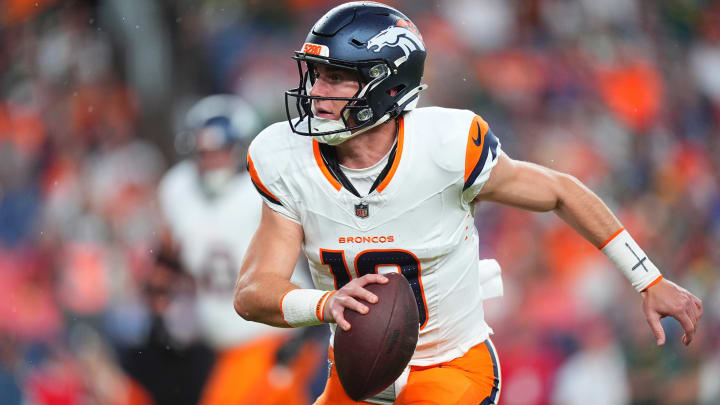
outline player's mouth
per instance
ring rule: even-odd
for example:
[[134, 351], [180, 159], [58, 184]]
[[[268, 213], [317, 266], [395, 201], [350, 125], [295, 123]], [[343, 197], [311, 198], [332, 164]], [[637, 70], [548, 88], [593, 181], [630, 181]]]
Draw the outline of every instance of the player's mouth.
[[339, 115], [335, 114], [332, 110], [317, 105], [317, 102], [314, 109], [314, 115], [318, 118], [328, 119], [333, 120], [337, 120], [339, 119]]

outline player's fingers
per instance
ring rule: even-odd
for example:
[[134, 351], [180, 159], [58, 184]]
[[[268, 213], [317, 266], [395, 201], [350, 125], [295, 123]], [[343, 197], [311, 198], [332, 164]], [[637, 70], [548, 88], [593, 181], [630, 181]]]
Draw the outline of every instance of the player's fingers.
[[373, 304], [378, 302], [378, 297], [374, 294], [368, 290], [360, 286], [356, 286], [350, 291], [350, 295], [356, 298], [364, 299], [365, 301]]
[[344, 311], [342, 306], [337, 306], [330, 311], [335, 321], [339, 327], [346, 331], [350, 329], [351, 325], [344, 317]]
[[367, 284], [377, 283], [384, 284], [388, 282], [387, 277], [377, 274], [368, 274], [354, 280], [346, 285], [346, 290], [348, 291], [348, 295], [359, 298], [371, 303], [377, 303], [378, 299], [377, 296], [364, 288]]
[[344, 296], [354, 297], [363, 299], [366, 301], [373, 303], [377, 301], [377, 297], [365, 288], [363, 287], [367, 284], [360, 281], [360, 279], [356, 279], [349, 283], [344, 286], [341, 290]]
[[695, 324], [688, 313], [684, 313], [675, 317], [680, 323], [684, 330], [684, 334], [683, 343], [688, 346], [693, 339], [695, 332]]
[[660, 322], [660, 316], [656, 314], [647, 317], [647, 321], [653, 333], [656, 338], [656, 342], [658, 346], [664, 345], [666, 337], [665, 338], [665, 333], [662, 326]]
[[388, 282], [388, 280], [386, 276], [379, 274], [368, 274], [356, 279], [358, 283], [360, 286], [364, 286], [369, 284], [376, 283], [384, 284]]
[[688, 298], [685, 311], [689, 317], [692, 323], [696, 327], [697, 323], [699, 319], [699, 314], [697, 308], [691, 298]]
[[345, 296], [340, 299], [338, 303], [345, 308], [350, 309], [362, 314], [366, 314], [369, 310], [368, 306], [361, 303], [357, 300], [351, 296]]
[[698, 312], [698, 320], [702, 317], [703, 313], [703, 306], [702, 301], [698, 298], [694, 296], [692, 296], [693, 303], [695, 306]]

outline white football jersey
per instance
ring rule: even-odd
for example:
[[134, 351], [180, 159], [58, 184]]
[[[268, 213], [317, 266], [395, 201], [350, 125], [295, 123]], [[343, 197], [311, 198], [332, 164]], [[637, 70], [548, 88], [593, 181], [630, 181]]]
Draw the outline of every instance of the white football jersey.
[[472, 201], [488, 178], [500, 152], [499, 142], [483, 119], [470, 111], [430, 107], [406, 112], [400, 121], [396, 149], [389, 159], [387, 173], [374, 190], [367, 195], [359, 197], [340, 184], [323, 158], [321, 145], [312, 138], [293, 134], [287, 122], [271, 125], [254, 140], [249, 149], [248, 164], [252, 180], [268, 206], [302, 225], [305, 234], [304, 249], [316, 287], [325, 290], [339, 289], [351, 279], [370, 273], [400, 272], [408, 279], [417, 300], [421, 327], [417, 348], [410, 364], [422, 366], [444, 362], [463, 355], [471, 347], [487, 339], [492, 331], [484, 320], [482, 301], [492, 293], [483, 290], [483, 285], [495, 284], [500, 273], [495, 261], [479, 261], [477, 231], [474, 225]]
[[209, 199], [201, 191], [198, 171], [194, 162], [187, 160], [177, 164], [165, 174], [159, 187], [159, 202], [167, 224], [174, 239], [179, 244], [180, 260], [183, 268], [193, 276], [197, 283], [197, 306], [198, 316], [205, 336], [212, 345], [219, 349], [242, 343], [261, 334], [271, 332], [277, 333], [278, 329], [260, 323], [245, 321], [235, 313], [233, 305], [234, 286], [241, 261], [260, 220], [262, 203], [247, 174], [238, 174], [217, 198]]

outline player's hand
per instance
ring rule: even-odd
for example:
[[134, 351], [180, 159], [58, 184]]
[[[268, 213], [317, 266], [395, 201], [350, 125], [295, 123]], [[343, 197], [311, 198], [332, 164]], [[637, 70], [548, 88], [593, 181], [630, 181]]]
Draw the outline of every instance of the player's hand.
[[351, 325], [344, 317], [344, 312], [345, 308], [350, 309], [362, 314], [366, 314], [369, 310], [368, 306], [360, 302], [355, 298], [359, 298], [373, 304], [378, 301], [378, 297], [363, 287], [369, 284], [374, 283], [386, 284], [388, 280], [385, 276], [376, 274], [368, 274], [350, 281], [329, 298], [325, 306], [323, 316], [327, 322], [336, 322], [342, 329], [346, 331], [350, 329]]
[[682, 338], [683, 344], [689, 345], [693, 339], [698, 323], [703, 313], [702, 301], [685, 289], [666, 279], [663, 280], [641, 293], [643, 300], [643, 308], [648, 322], [657, 340], [657, 345], [662, 346], [666, 342], [665, 333], [660, 322], [663, 317], [670, 316], [679, 321], [684, 331]]

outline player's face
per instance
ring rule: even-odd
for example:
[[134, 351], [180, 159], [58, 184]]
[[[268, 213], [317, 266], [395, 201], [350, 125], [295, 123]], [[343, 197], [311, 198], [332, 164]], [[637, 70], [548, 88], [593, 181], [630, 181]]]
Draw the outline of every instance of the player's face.
[[[358, 91], [360, 87], [357, 77], [353, 71], [334, 67], [322, 65], [316, 65], [314, 68], [316, 79], [309, 93], [311, 96], [328, 97], [353, 97]], [[313, 100], [313, 106], [316, 117], [334, 120], [341, 120], [340, 114], [347, 101], [343, 100]]]
[[236, 164], [236, 160], [234, 150], [230, 148], [225, 149], [204, 151], [201, 150], [197, 152], [196, 161], [201, 172], [206, 172], [208, 171], [226, 168], [233, 168]]

